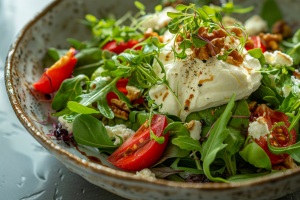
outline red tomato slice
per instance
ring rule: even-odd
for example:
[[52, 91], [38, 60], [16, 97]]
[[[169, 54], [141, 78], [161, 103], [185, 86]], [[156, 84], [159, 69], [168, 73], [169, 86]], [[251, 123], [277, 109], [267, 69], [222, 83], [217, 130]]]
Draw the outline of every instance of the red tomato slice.
[[77, 60], [74, 56], [76, 50], [74, 48], [70, 48], [69, 52], [64, 56], [59, 59], [56, 63], [47, 70], [37, 82], [33, 84], [36, 90], [40, 91], [44, 93], [51, 93], [57, 91], [64, 80], [70, 77], [76, 64]]
[[[264, 104], [263, 104], [259, 106], [258, 106], [253, 114], [254, 114], [254, 117], [264, 117], [267, 123], [269, 129], [270, 131], [273, 126], [273, 125], [281, 121], [283, 121], [288, 128], [291, 125], [288, 121], [289, 117], [283, 113], [275, 111], [269, 108]], [[279, 147], [285, 147], [296, 143], [297, 137], [295, 129], [291, 130], [291, 136], [292, 134], [291, 142], [289, 142], [289, 134], [287, 130], [284, 126], [280, 126], [276, 128], [275, 128], [273, 132], [270, 134], [274, 137], [272, 139], [270, 136], [270, 141], [271, 145], [275, 145]], [[282, 163], [288, 156], [287, 154], [279, 155], [275, 155], [270, 152], [268, 148], [267, 141], [265, 137], [261, 137], [260, 140], [255, 140], [258, 145], [263, 148], [268, 155], [271, 161], [271, 165]]]
[[253, 41], [254, 45], [254, 46], [253, 48], [245, 47], [247, 51], [253, 49], [257, 48], [261, 48], [262, 49], [262, 53], [263, 53], [267, 50], [266, 49], [259, 36], [253, 36], [248, 38], [251, 39]]
[[[121, 41], [118, 45], [116, 41], [112, 41], [107, 43], [106, 44], [102, 49], [104, 50], [108, 50], [117, 54], [119, 54], [126, 50], [126, 49], [130, 49], [135, 46], [135, 45], [139, 43], [137, 40], [130, 40], [126, 43], [123, 41]], [[134, 49], [139, 50], [141, 49], [141, 46], [138, 47]]]
[[116, 166], [121, 169], [128, 171], [139, 171], [145, 168], [148, 168], [155, 164], [161, 157], [165, 149], [168, 142], [169, 134], [163, 135], [163, 131], [167, 125], [167, 121], [165, 115], [154, 115], [151, 122], [151, 129], [158, 138], [162, 136], [166, 139], [163, 144], [157, 143], [154, 139], [150, 141], [150, 134], [149, 127], [147, 127], [147, 121], [142, 125], [136, 133], [120, 146], [107, 160], [112, 164]]

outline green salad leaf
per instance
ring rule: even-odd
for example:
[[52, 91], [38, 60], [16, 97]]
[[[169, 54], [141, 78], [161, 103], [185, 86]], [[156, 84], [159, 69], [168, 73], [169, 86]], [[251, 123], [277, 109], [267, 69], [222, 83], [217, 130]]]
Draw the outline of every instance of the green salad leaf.
[[241, 151], [239, 153], [240, 155], [243, 159], [256, 167], [260, 168], [264, 168], [268, 170], [270, 170], [272, 166], [271, 163], [270, 159], [267, 154], [251, 137], [252, 136], [248, 136], [245, 142], [245, 144]]
[[75, 139], [77, 143], [88, 146], [92, 147], [103, 148], [107, 148], [115, 150], [119, 146], [115, 146], [109, 137], [105, 128], [102, 122], [93, 117], [89, 115], [83, 114], [81, 114], [75, 118], [73, 125], [73, 131], [74, 139]]
[[202, 156], [203, 164], [203, 169], [205, 173], [205, 174], [210, 180], [218, 182], [228, 182], [222, 178], [218, 177], [213, 177], [211, 174], [210, 170], [210, 166], [215, 159], [218, 152], [225, 148], [228, 145], [223, 143], [226, 138], [227, 138], [229, 134], [229, 130], [226, 127], [231, 117], [232, 113], [231, 111], [234, 106], [235, 94], [234, 92], [222, 115], [217, 120], [215, 123], [214, 127], [213, 127], [207, 140], [203, 145], [203, 152]]
[[76, 98], [77, 97], [82, 94], [82, 90], [81, 83], [83, 81], [89, 81], [89, 79], [87, 76], [83, 75], [79, 75], [71, 79], [68, 79], [64, 80], [60, 87], [60, 88], [54, 98], [51, 105], [52, 109], [57, 111], [62, 109], [65, 108], [69, 100], [70, 101], [74, 101]]
[[92, 81], [92, 86], [93, 84], [95, 88], [89, 93], [80, 95], [82, 99], [79, 103], [85, 106], [86, 106], [90, 105], [95, 102], [97, 103], [97, 107], [102, 114], [106, 117], [110, 119], [114, 118], [114, 114], [111, 109], [108, 105], [106, 98], [106, 97], [109, 92], [113, 92], [118, 96], [120, 100], [124, 101], [128, 107], [129, 108], [133, 107], [132, 106], [128, 98], [121, 92], [117, 89], [116, 84], [117, 81], [123, 77], [119, 76], [109, 81], [104, 79], [100, 77]]

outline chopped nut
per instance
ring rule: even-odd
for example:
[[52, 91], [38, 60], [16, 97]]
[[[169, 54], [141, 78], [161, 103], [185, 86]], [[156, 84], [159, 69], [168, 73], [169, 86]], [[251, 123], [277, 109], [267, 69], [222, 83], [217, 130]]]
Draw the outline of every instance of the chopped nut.
[[251, 101], [253, 102], [248, 103], [248, 108], [250, 112], [254, 112], [255, 108], [257, 104], [257, 102], [255, 101]]
[[140, 94], [140, 90], [133, 86], [126, 86], [126, 90], [128, 91], [127, 97], [128, 97], [130, 101], [136, 100]]
[[127, 112], [123, 111], [117, 107], [117, 106], [113, 104], [114, 105], [110, 105], [110, 107], [113, 112], [116, 118], [117, 117], [125, 120], [129, 120], [128, 119], [129, 114]]
[[248, 40], [246, 41], [249, 41], [245, 44], [245, 48], [246, 47], [251, 49], [254, 48], [254, 44], [253, 39], [252, 41], [249, 37]]
[[144, 39], [146, 39], [150, 37], [157, 37], [162, 44], [164, 40], [163, 36], [159, 36], [157, 32], [153, 32], [153, 29], [152, 28], [148, 28], [145, 32], [144, 35]]
[[208, 50], [207, 46], [203, 46], [205, 47], [198, 48], [194, 48], [193, 53], [192, 55], [194, 55], [192, 56], [201, 60], [208, 60], [209, 58]]
[[118, 107], [120, 109], [124, 111], [129, 111], [129, 109], [125, 102], [122, 101], [118, 99], [111, 99], [111, 103]]
[[243, 36], [242, 30], [239, 28], [235, 28], [237, 27], [229, 29], [230, 32], [233, 33], [231, 32], [235, 33], [236, 36], [241, 37]]
[[266, 34], [262, 33], [258, 35], [261, 37], [259, 38], [261, 38], [265, 45], [267, 50], [282, 50], [279, 48], [279, 44], [282, 40], [283, 39], [281, 34], [272, 34], [268, 33]]
[[275, 34], [281, 34], [283, 38], [287, 38], [291, 36], [292, 35], [292, 31], [290, 27], [284, 22], [286, 21], [281, 20], [277, 22], [273, 25], [272, 29], [272, 33]]
[[[226, 62], [233, 65], [238, 66], [242, 64], [243, 62], [243, 57], [239, 54], [237, 50], [233, 50], [229, 55], [227, 58]], [[229, 45], [225, 45], [224, 48], [225, 50], [229, 50], [231, 47]], [[224, 55], [224, 52], [223, 49], [220, 55]]]
[[300, 79], [300, 73], [297, 68], [293, 73], [293, 76], [295, 76], [295, 78]]
[[193, 130], [193, 129], [195, 125], [195, 120], [193, 120], [187, 123], [189, 130]]

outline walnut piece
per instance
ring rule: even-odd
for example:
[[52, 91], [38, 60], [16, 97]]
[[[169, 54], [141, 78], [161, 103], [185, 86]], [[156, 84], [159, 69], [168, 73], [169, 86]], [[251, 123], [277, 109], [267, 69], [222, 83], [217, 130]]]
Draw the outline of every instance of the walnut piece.
[[[226, 62], [233, 65], [238, 66], [242, 64], [244, 59], [243, 58], [238, 52], [237, 50], [233, 50], [228, 56], [226, 60]], [[231, 47], [232, 46], [226, 45], [225, 44], [224, 49], [228, 51]], [[224, 55], [225, 51], [223, 49], [220, 54], [220, 55]]]
[[295, 76], [295, 78], [300, 79], [300, 73], [298, 69], [297, 69], [293, 72], [293, 76]]
[[279, 50], [281, 51], [280, 47], [279, 49], [279, 44], [282, 40], [283, 38], [281, 34], [274, 34], [266, 33], [268, 34], [260, 33], [259, 36], [262, 40], [265, 45], [267, 51], [268, 50], [273, 50], [271, 51]]
[[149, 28], [145, 31], [144, 36], [144, 40], [145, 40], [150, 37], [157, 37], [162, 44], [164, 41], [164, 40], [163, 36], [159, 36], [157, 32], [153, 32], [153, 29], [151, 28]]
[[129, 113], [129, 109], [125, 102], [122, 101], [118, 99], [111, 99], [111, 103], [113, 104], [120, 109], [124, 111], [128, 111]]
[[255, 101], [251, 101], [253, 102], [248, 103], [248, 108], [250, 112], [254, 112], [255, 108], [257, 104], [257, 102]]
[[272, 26], [272, 33], [275, 34], [281, 34], [283, 38], [287, 38], [291, 36], [292, 35], [292, 31], [290, 27], [284, 22], [286, 21], [281, 20], [277, 22]]
[[112, 111], [114, 114], [114, 116], [125, 120], [129, 120], [128, 119], [129, 114], [126, 112], [118, 108], [116, 105], [112, 104], [111, 106], [110, 104], [110, 107]]
[[126, 86], [126, 90], [128, 91], [127, 97], [128, 97], [130, 101], [136, 100], [140, 94], [140, 90], [133, 86]]
[[193, 120], [187, 123], [188, 127], [189, 130], [193, 130], [193, 129], [195, 125], [195, 120]]

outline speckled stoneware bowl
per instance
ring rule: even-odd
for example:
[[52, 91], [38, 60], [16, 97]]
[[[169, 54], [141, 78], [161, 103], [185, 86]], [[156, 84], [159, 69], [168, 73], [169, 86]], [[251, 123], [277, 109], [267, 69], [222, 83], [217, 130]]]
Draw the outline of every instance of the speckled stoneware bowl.
[[[49, 103], [36, 100], [41, 97], [31, 92], [31, 87], [32, 83], [38, 80], [43, 72], [43, 68], [49, 66], [44, 58], [48, 47], [67, 48], [66, 38], [71, 37], [81, 40], [90, 39], [90, 32], [82, 25], [76, 23], [76, 19], [84, 18], [85, 14], [91, 13], [100, 18], [110, 13], [120, 16], [129, 10], [134, 10], [133, 1], [123, 0], [63, 0], [61, 1], [56, 1], [49, 6], [30, 22], [20, 33], [12, 45], [7, 58], [5, 73], [6, 89], [13, 108], [18, 118], [31, 135], [53, 155], [63, 163], [71, 170], [80, 175], [92, 183], [121, 196], [131, 199], [221, 199], [271, 199], [277, 198], [300, 189], [300, 169], [266, 176], [254, 179], [250, 181], [234, 183], [211, 183], [205, 184], [197, 183], [181, 183], [164, 180], [148, 181], [133, 177], [132, 173], [120, 171], [113, 168], [105, 162], [105, 157], [99, 155], [95, 149], [79, 147], [88, 155], [97, 157], [102, 160], [103, 165], [89, 162], [87, 158], [80, 153], [73, 147], [69, 147], [55, 140], [48, 139], [47, 134], [51, 128], [51, 123], [44, 125], [35, 122], [35, 120], [43, 121], [47, 119], [47, 113], [51, 112]], [[284, 14], [285, 18], [290, 24], [297, 23], [300, 6], [300, 2], [295, 0], [286, 0], [284, 1], [278, 1]], [[261, 0], [253, 0], [249, 1], [241, 0], [240, 3], [245, 6], [254, 5], [256, 10], [260, 10], [261, 4]], [[155, 5], [159, 0], [144, 2], [151, 11]], [[248, 18], [251, 14], [246, 14], [242, 18]]]

